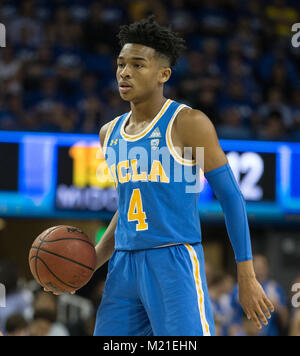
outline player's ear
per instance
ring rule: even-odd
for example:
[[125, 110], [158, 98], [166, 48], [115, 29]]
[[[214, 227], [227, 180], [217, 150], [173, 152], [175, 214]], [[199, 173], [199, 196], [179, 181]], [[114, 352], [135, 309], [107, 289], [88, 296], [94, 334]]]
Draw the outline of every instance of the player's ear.
[[163, 84], [168, 81], [170, 77], [172, 72], [171, 68], [167, 67], [163, 68], [159, 71], [159, 81], [162, 85]]

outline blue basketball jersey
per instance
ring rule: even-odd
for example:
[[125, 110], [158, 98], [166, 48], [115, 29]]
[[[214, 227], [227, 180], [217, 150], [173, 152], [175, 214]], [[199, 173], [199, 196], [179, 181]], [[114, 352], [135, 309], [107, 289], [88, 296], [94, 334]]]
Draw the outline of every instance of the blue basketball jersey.
[[198, 209], [199, 190], [194, 189], [200, 169], [194, 160], [182, 158], [173, 145], [171, 135], [171, 128], [178, 113], [187, 106], [172, 100], [168, 99], [156, 116], [143, 131], [135, 135], [130, 135], [125, 131], [125, 127], [130, 117], [131, 112], [126, 113], [113, 120], [107, 131], [103, 146], [103, 150], [107, 164], [114, 179], [118, 195], [118, 221], [115, 233], [115, 250], [136, 250], [154, 248], [172, 244], [185, 243], [193, 244], [201, 241], [201, 232]]

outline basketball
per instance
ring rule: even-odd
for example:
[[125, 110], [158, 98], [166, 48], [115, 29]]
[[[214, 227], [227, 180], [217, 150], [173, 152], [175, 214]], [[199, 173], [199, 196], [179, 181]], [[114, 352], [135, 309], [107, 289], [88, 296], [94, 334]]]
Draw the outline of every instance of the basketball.
[[96, 264], [96, 254], [94, 245], [86, 234], [76, 227], [62, 225], [49, 228], [39, 235], [32, 244], [29, 254], [29, 261], [30, 269], [37, 282], [45, 288], [54, 292], [72, 292], [84, 286], [90, 279], [94, 272]]

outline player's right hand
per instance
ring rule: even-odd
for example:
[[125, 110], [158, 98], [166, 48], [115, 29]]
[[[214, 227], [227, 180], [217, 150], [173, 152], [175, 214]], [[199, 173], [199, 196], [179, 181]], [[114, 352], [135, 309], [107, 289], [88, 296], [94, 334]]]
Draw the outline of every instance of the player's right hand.
[[[54, 294], [55, 295], [60, 295], [65, 293], [67, 292], [62, 291], [60, 292], [51, 290], [44, 287], [44, 291], [46, 292], [50, 292]], [[72, 294], [72, 295], [76, 293], [76, 291], [71, 292], [69, 293]]]

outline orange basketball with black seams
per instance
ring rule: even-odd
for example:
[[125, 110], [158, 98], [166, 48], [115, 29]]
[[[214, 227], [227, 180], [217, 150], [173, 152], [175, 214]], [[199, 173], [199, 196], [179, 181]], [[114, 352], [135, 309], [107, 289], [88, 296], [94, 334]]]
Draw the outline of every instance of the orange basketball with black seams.
[[54, 292], [72, 292], [84, 286], [90, 279], [95, 271], [96, 263], [96, 254], [93, 242], [89, 238], [85, 233], [76, 227], [62, 225], [49, 228], [39, 235], [32, 244], [29, 255], [29, 263], [31, 271], [37, 282], [42, 286]]

